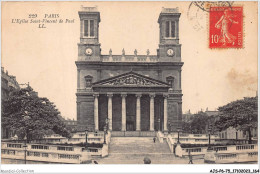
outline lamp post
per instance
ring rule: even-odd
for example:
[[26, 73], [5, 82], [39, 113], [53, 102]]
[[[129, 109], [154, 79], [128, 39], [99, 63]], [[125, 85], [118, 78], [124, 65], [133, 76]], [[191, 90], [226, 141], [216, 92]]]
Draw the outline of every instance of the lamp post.
[[88, 144], [88, 130], [86, 128], [85, 132], [86, 136], [86, 149], [88, 149], [87, 142]]
[[25, 134], [24, 140], [25, 144], [24, 142], [24, 146], [23, 146], [25, 150], [23, 151], [25, 151], [24, 154], [24, 164], [26, 164], [27, 150], [27, 137]]
[[209, 138], [208, 143], [208, 150], [212, 149], [211, 148], [211, 143], [210, 145], [211, 137], [211, 125], [210, 123], [208, 130], [208, 134]]
[[235, 123], [236, 136], [236, 145], [237, 143], [238, 138], [237, 125], [237, 117], [235, 117], [235, 121], [236, 125]]
[[180, 143], [179, 139], [180, 127], [177, 128], [178, 136], [177, 144], [181, 144]]
[[[25, 165], [26, 163], [27, 159], [26, 161], [27, 155], [27, 135], [28, 129], [26, 125], [26, 123], [30, 118], [30, 116], [26, 115], [25, 115], [23, 119], [24, 119], [25, 129], [24, 145], [23, 147], [25, 148], [24, 153], [24, 161]], [[24, 112], [27, 114], [27, 111]]]
[[106, 133], [107, 129], [105, 125], [104, 127], [104, 144], [106, 144]]

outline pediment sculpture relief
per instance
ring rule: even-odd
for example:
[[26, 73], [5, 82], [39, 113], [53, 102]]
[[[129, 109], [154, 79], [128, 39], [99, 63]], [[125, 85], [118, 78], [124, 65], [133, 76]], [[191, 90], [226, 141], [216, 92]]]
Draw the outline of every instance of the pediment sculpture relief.
[[122, 77], [109, 81], [103, 84], [106, 85], [117, 85], [115, 86], [120, 85], [120, 86], [123, 85], [129, 85], [148, 86], [153, 85], [160, 86], [161, 84], [154, 82], [151, 80], [146, 79], [139, 77], [137, 77], [132, 75], [130, 76]]

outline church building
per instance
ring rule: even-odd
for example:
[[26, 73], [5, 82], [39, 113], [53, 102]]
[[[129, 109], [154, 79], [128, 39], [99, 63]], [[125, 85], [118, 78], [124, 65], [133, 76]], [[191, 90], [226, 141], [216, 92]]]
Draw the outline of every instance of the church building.
[[181, 76], [183, 63], [181, 60], [181, 44], [179, 44], [179, 19], [181, 14], [178, 12], [178, 8], [163, 8], [158, 19], [158, 23], [160, 30], [159, 35], [160, 37], [157, 51], [157, 55], [151, 55], [148, 49], [146, 55], [139, 55], [136, 49], [133, 55], [126, 55], [123, 48], [121, 55], [113, 55], [111, 48], [107, 55], [101, 55], [101, 45], [99, 42], [99, 24], [101, 21], [100, 12], [94, 7], [82, 7], [81, 11], [78, 12], [80, 20], [80, 43], [78, 43], [78, 60], [75, 62], [77, 67], [77, 90], [76, 94], [77, 100], [77, 122], [78, 130], [101, 131], [108, 129], [113, 132], [123, 133], [130, 132], [152, 132], [160, 130], [165, 132], [172, 131], [176, 131], [181, 122], [182, 116], [182, 99]]

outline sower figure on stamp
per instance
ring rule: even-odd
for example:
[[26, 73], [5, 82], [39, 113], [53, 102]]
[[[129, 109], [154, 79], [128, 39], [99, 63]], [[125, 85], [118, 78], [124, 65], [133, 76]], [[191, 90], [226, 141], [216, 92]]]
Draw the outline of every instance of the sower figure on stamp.
[[229, 9], [225, 9], [224, 12], [224, 13], [219, 20], [215, 25], [215, 26], [217, 29], [221, 29], [220, 43], [221, 42], [224, 44], [222, 45], [226, 45], [226, 43], [232, 43], [233, 45], [235, 44], [236, 36], [233, 36], [229, 31], [229, 30], [233, 23], [234, 24], [238, 24], [238, 22], [237, 22], [232, 19], [233, 15], [229, 14]]

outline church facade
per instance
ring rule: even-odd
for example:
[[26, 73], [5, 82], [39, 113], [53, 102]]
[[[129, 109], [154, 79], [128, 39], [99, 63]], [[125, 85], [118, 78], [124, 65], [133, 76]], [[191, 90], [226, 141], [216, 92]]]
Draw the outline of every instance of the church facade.
[[159, 33], [160, 37], [159, 46], [157, 50], [157, 55], [151, 55], [148, 49], [146, 55], [138, 55], [137, 50], [135, 50], [133, 55], [126, 55], [123, 48], [121, 55], [113, 55], [112, 50], [106, 55], [101, 55], [101, 45], [99, 42], [99, 32], [100, 14], [95, 7], [82, 7], [82, 10], [78, 12], [80, 20], [80, 43], [78, 43], [78, 60], [75, 62], [77, 67], [77, 90], [76, 94], [77, 100], [77, 122], [78, 130], [101, 131], [108, 129], [112, 131], [159, 131], [176, 131], [181, 121], [182, 115], [182, 99], [181, 76], [183, 63], [181, 60], [181, 44], [179, 44], [179, 19], [181, 14], [178, 12], [178, 8], [163, 8], [159, 16], [158, 21], [160, 29]]

